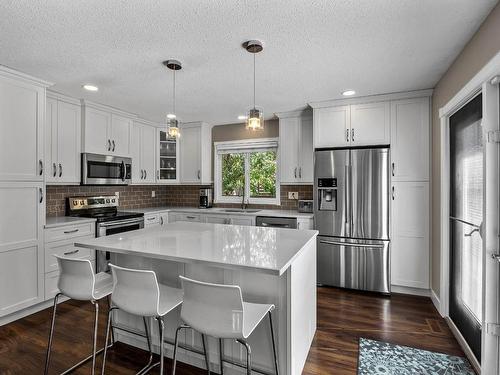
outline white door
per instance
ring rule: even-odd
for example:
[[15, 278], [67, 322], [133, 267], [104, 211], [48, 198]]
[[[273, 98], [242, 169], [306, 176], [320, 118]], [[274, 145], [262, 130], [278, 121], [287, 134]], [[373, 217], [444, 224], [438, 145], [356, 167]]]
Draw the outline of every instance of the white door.
[[144, 171], [144, 176], [143, 183], [155, 183], [155, 155], [156, 133], [156, 128], [149, 126], [143, 126], [141, 136], [141, 164]]
[[113, 114], [112, 113], [111, 122], [111, 133], [112, 153], [119, 156], [130, 156], [130, 136], [132, 125], [132, 120], [129, 118]]
[[44, 297], [44, 282], [43, 229], [45, 215], [43, 183], [31, 182], [0, 182], [0, 243], [0, 317], [43, 301]]
[[314, 129], [314, 148], [318, 148], [339, 147], [349, 145], [349, 132], [351, 120], [351, 115], [350, 106], [336, 106], [338, 107], [319, 108], [314, 110], [313, 116], [314, 120], [313, 131]]
[[57, 100], [52, 98], [46, 98], [46, 109], [45, 132], [45, 179], [47, 183], [54, 182], [57, 180], [57, 106]]
[[391, 245], [391, 284], [408, 287], [428, 289], [430, 273], [429, 242], [429, 182], [393, 182], [392, 218], [393, 226]]
[[300, 140], [299, 149], [299, 158], [300, 162], [299, 169], [299, 177], [301, 183], [313, 183], [313, 157], [314, 153], [313, 146], [313, 121], [312, 117], [301, 117], [300, 135], [299, 140]]
[[111, 154], [112, 145], [111, 144], [111, 114], [107, 112], [92, 108], [87, 107], [85, 110], [84, 137], [84, 152], [100, 154]]
[[81, 156], [80, 152], [81, 148], [81, 111], [80, 106], [68, 103], [62, 101], [58, 101], [57, 106], [57, 176], [56, 180], [59, 182], [70, 183], [80, 183]]
[[415, 98], [411, 99], [400, 100], [391, 102], [391, 148], [392, 170], [393, 180], [402, 181], [416, 181], [429, 180], [429, 163], [430, 149], [429, 145], [430, 127], [429, 102], [429, 98]]
[[141, 134], [143, 125], [134, 122], [132, 126], [131, 139], [130, 155], [132, 159], [132, 184], [142, 184], [144, 176], [144, 172], [142, 166], [141, 153], [142, 143]]
[[186, 127], [182, 127], [180, 141], [180, 154], [181, 182], [184, 183], [199, 183], [201, 180], [201, 130], [200, 126], [190, 126]]
[[9, 180], [26, 181], [43, 181], [44, 177], [44, 132], [45, 89], [8, 78], [2, 77], [0, 81], [0, 180], [5, 181]]
[[377, 103], [372, 103], [353, 105], [351, 107], [351, 120], [350, 141], [352, 145], [386, 145], [390, 143], [390, 102], [379, 102]]
[[279, 120], [280, 160], [280, 174], [281, 176], [280, 183], [296, 183], [298, 179], [299, 159], [298, 147], [299, 145], [300, 117], [291, 117], [289, 118], [282, 118]]

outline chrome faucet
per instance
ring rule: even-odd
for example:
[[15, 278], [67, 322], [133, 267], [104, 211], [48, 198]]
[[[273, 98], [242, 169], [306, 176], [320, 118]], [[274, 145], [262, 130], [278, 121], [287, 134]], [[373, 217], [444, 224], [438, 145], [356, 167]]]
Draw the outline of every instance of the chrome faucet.
[[243, 188], [243, 192], [242, 199], [241, 209], [244, 210], [247, 208], [247, 203], [245, 201], [245, 188]]

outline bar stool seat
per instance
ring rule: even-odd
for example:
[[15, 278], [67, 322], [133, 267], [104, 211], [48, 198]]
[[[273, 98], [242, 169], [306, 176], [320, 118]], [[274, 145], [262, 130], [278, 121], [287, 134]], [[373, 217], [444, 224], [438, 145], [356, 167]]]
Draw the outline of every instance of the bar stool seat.
[[95, 278], [94, 293], [95, 299], [100, 299], [106, 297], [111, 294], [112, 289], [113, 285], [113, 280], [111, 275], [105, 272], [101, 272], [97, 274], [96, 273]]
[[182, 303], [183, 295], [182, 289], [170, 287], [159, 283], [159, 293], [160, 291], [159, 301], [158, 312], [160, 316], [164, 316], [174, 309]]
[[245, 302], [243, 302], [243, 312], [244, 319], [243, 323], [242, 338], [246, 339], [255, 329], [262, 320], [267, 316], [269, 312], [275, 309], [275, 306], [271, 304], [260, 304]]

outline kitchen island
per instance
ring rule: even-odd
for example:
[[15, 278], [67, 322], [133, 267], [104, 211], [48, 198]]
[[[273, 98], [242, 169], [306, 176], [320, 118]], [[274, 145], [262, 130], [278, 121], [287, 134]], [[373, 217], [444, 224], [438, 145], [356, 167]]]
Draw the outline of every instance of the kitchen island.
[[[316, 231], [200, 223], [177, 222], [161, 226], [92, 239], [79, 240], [75, 246], [111, 252], [112, 263], [126, 267], [155, 270], [160, 283], [175, 287], [180, 287], [179, 275], [209, 282], [240, 285], [245, 301], [257, 303], [272, 303], [276, 305], [274, 316], [281, 374], [301, 374], [316, 328]], [[253, 370], [261, 370], [265, 373], [273, 373], [272, 349], [269, 327], [264, 321], [247, 340], [252, 348]], [[203, 368], [205, 359], [198, 353], [203, 349], [199, 333], [187, 330], [180, 341], [195, 351], [179, 350], [178, 360]], [[180, 308], [166, 317], [166, 356], [172, 357], [172, 346], [175, 330], [180, 323]], [[229, 340], [224, 341], [224, 359], [244, 364], [245, 354], [240, 345]], [[115, 325], [131, 330], [142, 331], [142, 319], [119, 312], [115, 316]], [[120, 341], [146, 349], [146, 339], [116, 329], [116, 338]], [[210, 338], [208, 344], [209, 357], [212, 371], [220, 372], [217, 340]], [[240, 367], [225, 363], [225, 373], [243, 373]], [[157, 346], [158, 334], [153, 324], [153, 341]]]

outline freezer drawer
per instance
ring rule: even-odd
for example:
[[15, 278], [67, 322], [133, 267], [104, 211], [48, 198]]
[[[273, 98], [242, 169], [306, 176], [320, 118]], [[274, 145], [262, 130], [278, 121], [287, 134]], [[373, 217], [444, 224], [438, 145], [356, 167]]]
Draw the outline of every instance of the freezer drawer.
[[317, 247], [317, 276], [318, 284], [323, 285], [386, 293], [390, 293], [390, 256], [389, 258], [390, 245], [390, 241], [371, 241], [319, 236]]

